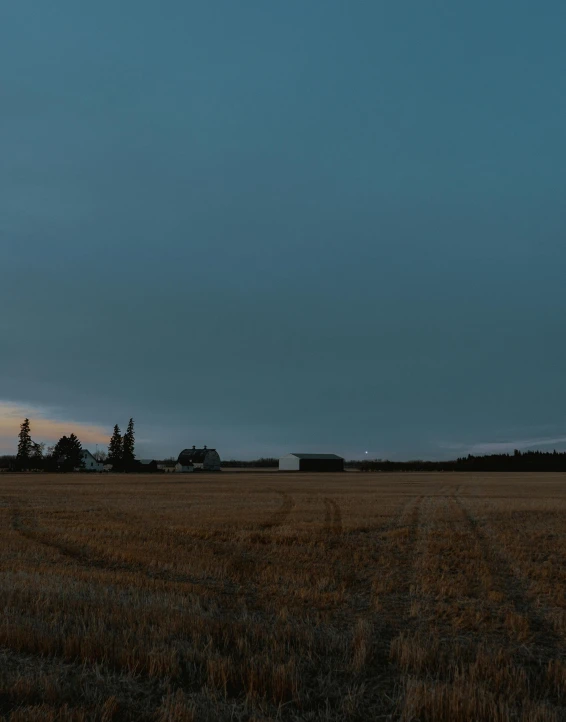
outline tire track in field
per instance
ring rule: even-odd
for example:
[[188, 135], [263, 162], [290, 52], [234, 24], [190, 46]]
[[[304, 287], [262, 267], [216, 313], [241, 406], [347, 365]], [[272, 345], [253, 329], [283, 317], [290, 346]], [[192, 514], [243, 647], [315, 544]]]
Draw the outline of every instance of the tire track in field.
[[325, 518], [323, 528], [323, 533], [329, 534], [340, 535], [343, 529], [341, 508], [337, 502], [330, 498], [326, 497], [324, 498], [325, 510]]
[[[221, 538], [200, 535], [185, 529], [179, 534], [166, 527], [148, 524], [147, 520], [137, 515], [121, 510], [113, 510], [108, 507], [103, 507], [107, 517], [116, 521], [132, 531], [142, 529], [147, 534], [151, 534], [155, 541], [176, 547], [176, 554], [190, 553], [192, 558], [196, 556], [202, 558], [204, 550], [210, 556], [216, 567], [197, 583], [223, 596], [225, 600], [236, 600], [243, 594], [249, 607], [254, 608], [257, 595], [257, 586], [251, 579], [262, 562], [255, 554], [253, 550], [243, 550], [234, 544], [234, 538], [223, 532]], [[294, 500], [288, 494], [281, 494], [283, 501], [279, 509], [274, 512], [268, 521], [270, 526], [261, 528], [267, 530], [275, 528], [285, 521], [295, 504]]]
[[[395, 710], [395, 699], [404, 674], [390, 662], [391, 645], [405, 626], [409, 617], [412, 586], [414, 582], [415, 565], [421, 533], [421, 510], [425, 497], [421, 495], [410, 500], [403, 506], [397, 519], [401, 527], [392, 526], [397, 536], [388, 538], [387, 546], [394, 565], [392, 589], [378, 596], [378, 609], [372, 613], [372, 642], [373, 648], [366, 672], [368, 699], [379, 708], [383, 719], [390, 719]], [[383, 540], [375, 540], [378, 546], [383, 545]], [[389, 549], [395, 543], [397, 548]]]
[[[221, 538], [205, 536], [183, 529], [181, 533], [176, 533], [167, 527], [148, 524], [147, 520], [135, 514], [121, 510], [113, 510], [108, 507], [103, 507], [107, 517], [116, 521], [135, 533], [141, 529], [147, 534], [151, 534], [154, 541], [170, 545], [185, 553], [190, 551], [192, 558], [196, 555], [201, 557], [204, 549], [218, 567], [212, 574], [208, 574], [198, 583], [217, 594], [221, 594], [227, 599], [236, 599], [239, 593], [239, 588], [254, 568], [254, 561], [247, 556], [243, 557], [234, 546], [233, 540], [230, 536], [223, 533]], [[254, 595], [248, 595], [248, 600]]]
[[[549, 641], [558, 643], [558, 638], [535, 608], [528, 596], [527, 584], [513, 571], [512, 566], [493, 535], [488, 532], [483, 524], [476, 519], [460, 498], [456, 497], [455, 501], [463, 518], [479, 543], [485, 558], [489, 565], [496, 583], [518, 612], [525, 615], [529, 621], [531, 627], [542, 645], [548, 645]], [[540, 635], [544, 635], [544, 640]]]
[[[410, 527], [412, 514], [414, 513], [415, 504], [420, 505], [424, 498], [423, 495], [409, 497], [406, 502], [402, 504], [396, 515], [382, 526], [375, 529], [375, 532], [380, 535], [387, 535], [389, 536], [409, 527]], [[384, 539], [380, 539], [381, 543], [383, 543]]]
[[[532, 682], [533, 689], [544, 689], [548, 684], [546, 669], [549, 662], [559, 659], [566, 662], [566, 654], [559, 636], [529, 598], [528, 585], [513, 569], [512, 564], [496, 539], [495, 534], [488, 529], [487, 525], [478, 520], [459, 496], [453, 500], [461, 513], [462, 518], [479, 544], [497, 589], [509, 603], [515, 612], [527, 620], [531, 638], [517, 650], [517, 662], [524, 668]], [[552, 701], [564, 705], [563, 700], [557, 697]]]
[[178, 584], [189, 584], [195, 586], [210, 585], [210, 580], [204, 580], [185, 574], [157, 568], [152, 568], [139, 562], [129, 562], [103, 553], [85, 544], [75, 544], [62, 539], [55, 534], [39, 528], [35, 517], [31, 516], [31, 523], [24, 522], [20, 509], [14, 508], [12, 512], [12, 529], [24, 538], [47, 548], [53, 549], [83, 568], [100, 570], [115, 573], [124, 573], [141, 574], [149, 579], [163, 581]]
[[55, 536], [45, 531], [38, 528], [37, 521], [33, 514], [28, 521], [24, 521], [19, 507], [12, 510], [12, 529], [24, 538], [48, 548], [56, 550], [63, 556], [71, 559], [80, 565], [90, 568], [96, 568], [117, 571], [116, 566], [112, 567], [111, 563], [107, 560], [87, 552], [92, 551], [86, 546], [77, 546], [61, 540]]
[[283, 492], [277, 492], [281, 497], [281, 506], [267, 518], [264, 522], [259, 525], [259, 529], [267, 530], [282, 526], [287, 520], [295, 506], [295, 501], [293, 497], [287, 493]]

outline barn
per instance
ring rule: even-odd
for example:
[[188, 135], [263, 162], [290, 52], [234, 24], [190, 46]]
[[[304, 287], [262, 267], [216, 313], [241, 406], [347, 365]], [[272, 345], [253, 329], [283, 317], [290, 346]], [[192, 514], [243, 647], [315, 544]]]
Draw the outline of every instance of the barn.
[[328, 472], [336, 472], [344, 470], [344, 458], [334, 454], [298, 453], [291, 453], [284, 456], [279, 459], [279, 470], [288, 471]]
[[179, 455], [177, 462], [177, 466], [184, 467], [193, 467], [194, 470], [219, 471], [221, 462], [220, 457], [215, 449], [210, 449], [205, 446], [198, 450], [194, 445], [191, 449], [184, 449]]

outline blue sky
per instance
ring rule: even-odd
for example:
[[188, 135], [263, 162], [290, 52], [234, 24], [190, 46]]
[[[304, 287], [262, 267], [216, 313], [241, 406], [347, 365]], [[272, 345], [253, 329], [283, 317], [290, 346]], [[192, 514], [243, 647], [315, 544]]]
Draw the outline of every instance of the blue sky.
[[137, 423], [140, 456], [176, 454], [183, 446], [206, 443], [230, 458], [300, 451], [335, 451], [349, 457], [444, 458], [479, 448], [566, 448], [565, 321], [566, 295], [566, 96], [564, 92], [566, 6], [561, 2], [324, 2], [91, 2], [7, 0], [0, 10], [1, 109], [0, 224], [2, 275], [0, 289], [0, 451], [12, 451], [20, 411], [38, 419], [45, 439], [66, 423], [93, 443], [133, 415]]

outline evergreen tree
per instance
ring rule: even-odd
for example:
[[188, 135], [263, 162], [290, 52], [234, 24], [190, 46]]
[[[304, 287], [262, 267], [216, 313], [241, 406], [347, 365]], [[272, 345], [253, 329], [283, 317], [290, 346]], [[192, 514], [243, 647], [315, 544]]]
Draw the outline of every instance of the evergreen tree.
[[20, 427], [17, 456], [16, 458], [17, 466], [19, 469], [29, 468], [33, 446], [30, 433], [30, 422], [27, 417], [22, 423]]
[[123, 439], [118, 425], [115, 425], [108, 449], [108, 463], [112, 464], [114, 469], [121, 467], [123, 452]]
[[135, 460], [135, 444], [134, 423], [133, 418], [130, 418], [126, 432], [123, 438], [122, 457], [122, 461], [124, 469], [127, 470], [131, 468]]
[[72, 469], [84, 469], [84, 462], [82, 444], [76, 435], [72, 433], [69, 437], [69, 445], [67, 455], [68, 462]]
[[84, 460], [82, 454], [82, 447], [81, 443], [75, 434], [71, 434], [69, 437], [65, 436], [61, 437], [53, 449], [52, 457], [55, 468], [60, 471], [66, 472], [84, 468]]

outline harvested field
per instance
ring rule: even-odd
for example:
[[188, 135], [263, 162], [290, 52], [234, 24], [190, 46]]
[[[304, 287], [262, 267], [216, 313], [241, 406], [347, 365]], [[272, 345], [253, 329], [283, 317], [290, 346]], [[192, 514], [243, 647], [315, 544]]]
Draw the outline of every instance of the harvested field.
[[474, 720], [553, 722], [566, 719], [566, 475], [352, 474], [223, 473], [218, 475], [154, 476], [0, 475], [0, 717], [14, 721], [151, 720], [155, 722], [201, 720], [385, 720], [455, 722]]

